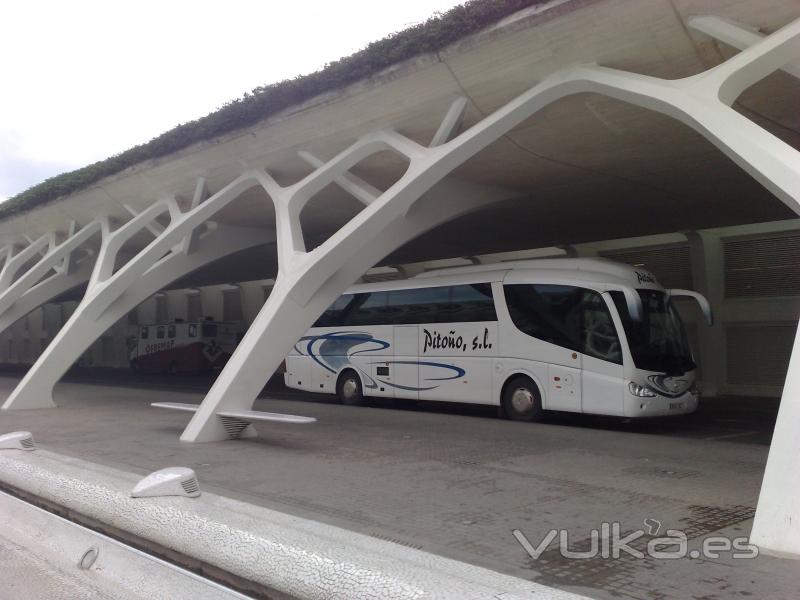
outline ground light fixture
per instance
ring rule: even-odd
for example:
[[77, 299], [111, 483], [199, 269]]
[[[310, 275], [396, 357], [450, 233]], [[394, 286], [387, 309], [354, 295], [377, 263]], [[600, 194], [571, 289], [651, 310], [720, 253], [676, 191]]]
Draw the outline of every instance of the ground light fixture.
[[17, 431], [1, 435], [0, 436], [0, 450], [6, 450], [10, 449], [17, 450], [32, 451], [36, 449], [36, 446], [31, 432], [25, 431]]
[[168, 467], [152, 473], [138, 482], [131, 492], [131, 497], [136, 498], [148, 497], [179, 496], [195, 498], [201, 495], [198, 480], [194, 471], [186, 467]]

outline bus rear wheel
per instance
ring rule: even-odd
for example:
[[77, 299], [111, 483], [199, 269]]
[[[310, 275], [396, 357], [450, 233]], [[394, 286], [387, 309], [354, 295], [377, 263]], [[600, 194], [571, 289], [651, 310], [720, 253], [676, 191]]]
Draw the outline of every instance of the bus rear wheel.
[[362, 387], [360, 379], [354, 370], [346, 370], [340, 376], [337, 383], [337, 395], [340, 402], [345, 405], [352, 406], [360, 406], [364, 404], [364, 399]]
[[502, 399], [502, 406], [505, 416], [511, 420], [532, 422], [542, 420], [543, 412], [541, 402], [541, 396], [537, 386], [531, 379], [525, 376], [516, 376], [509, 380], [504, 388]]

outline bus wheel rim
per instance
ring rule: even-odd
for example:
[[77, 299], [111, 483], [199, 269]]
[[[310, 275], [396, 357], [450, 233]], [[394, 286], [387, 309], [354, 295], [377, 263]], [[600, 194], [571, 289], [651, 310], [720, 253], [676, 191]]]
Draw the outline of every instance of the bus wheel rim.
[[345, 380], [342, 387], [343, 394], [347, 399], [353, 398], [357, 395], [357, 391], [358, 387], [356, 381], [351, 378]]
[[524, 413], [530, 411], [534, 405], [534, 397], [530, 390], [523, 388], [517, 388], [513, 393], [511, 399], [512, 406], [517, 412]]

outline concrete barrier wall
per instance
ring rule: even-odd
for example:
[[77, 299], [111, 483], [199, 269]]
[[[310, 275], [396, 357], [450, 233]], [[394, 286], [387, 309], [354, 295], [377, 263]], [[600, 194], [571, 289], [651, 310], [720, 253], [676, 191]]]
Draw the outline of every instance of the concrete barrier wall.
[[156, 558], [6, 494], [0, 491], [0, 543], [14, 548], [11, 568], [8, 555], [3, 560], [4, 569], [0, 569], [0, 594], [4, 598], [46, 598], [50, 600], [75, 600], [79, 598], [112, 598], [116, 600], [168, 599], [175, 600], [248, 600], [246, 596]]
[[129, 492], [141, 476], [40, 450], [34, 452], [0, 451], [0, 481], [34, 496], [228, 572], [289, 597], [303, 599], [343, 598], [364, 600], [423, 599], [484, 600], [577, 599], [575, 595], [482, 568], [380, 540], [338, 528], [208, 493], [194, 499], [179, 497], [133, 499]]

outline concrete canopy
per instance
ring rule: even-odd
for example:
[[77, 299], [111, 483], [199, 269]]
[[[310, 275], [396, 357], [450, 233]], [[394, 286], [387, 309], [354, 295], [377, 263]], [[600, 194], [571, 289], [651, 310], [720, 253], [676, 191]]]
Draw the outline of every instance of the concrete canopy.
[[[250, 128], [129, 169], [86, 190], [0, 222], [0, 243], [19, 243], [21, 231], [32, 239], [74, 220], [85, 225], [101, 211], [123, 222], [132, 216], [126, 206], [140, 211], [162, 196], [173, 194], [185, 205], [191, 199], [196, 177], [205, 177], [210, 193], [216, 192], [246, 169], [267, 167], [280, 184], [294, 183], [312, 170], [297, 154], [300, 149], [326, 160], [369, 130], [393, 129], [422, 144], [428, 143], [451, 102], [460, 95], [468, 100], [461, 127], [470, 126], [549, 74], [571, 65], [592, 63], [672, 80], [697, 74], [735, 54], [737, 50], [685, 26], [690, 17], [706, 13], [743, 23], [769, 33], [800, 16], [800, 6], [790, 0], [749, 3], [720, 0], [699, 2], [645, 3], [628, 0], [570, 1], [533, 6], [435, 55], [425, 55], [395, 67], [377, 77], [299, 105]], [[794, 213], [696, 132], [664, 115], [596, 94], [576, 94], [551, 104], [452, 172], [454, 178], [498, 187], [498, 193], [516, 197], [442, 226], [380, 261], [386, 264], [442, 257], [789, 218]], [[795, 148], [800, 148], [800, 81], [779, 70], [741, 94], [734, 108]], [[332, 184], [313, 197], [300, 217], [309, 250], [323, 241], [362, 209], [362, 205]], [[272, 245], [231, 257], [182, 280], [181, 285], [217, 283], [239, 279], [272, 277], [277, 267]], [[274, 229], [275, 216], [265, 192], [252, 188], [214, 218], [221, 223]], [[351, 171], [382, 190], [399, 178], [406, 164], [387, 151], [364, 160]], [[146, 230], [127, 241], [125, 249], [135, 253], [153, 238]]]

